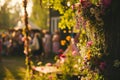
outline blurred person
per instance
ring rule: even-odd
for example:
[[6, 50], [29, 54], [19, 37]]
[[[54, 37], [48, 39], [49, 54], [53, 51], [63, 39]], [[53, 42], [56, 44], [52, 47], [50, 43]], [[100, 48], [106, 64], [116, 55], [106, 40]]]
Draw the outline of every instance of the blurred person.
[[42, 39], [39, 33], [35, 33], [33, 39], [32, 43], [30, 45], [31, 51], [33, 55], [33, 57], [35, 57], [37, 61], [39, 60], [42, 53], [43, 52]]
[[51, 36], [49, 32], [50, 31], [45, 31], [44, 34], [43, 40], [44, 50], [44, 54], [45, 58], [49, 58], [48, 57], [51, 51]]
[[2, 41], [0, 36], [0, 63], [2, 60], [2, 56], [1, 58], [2, 52]]
[[52, 49], [53, 53], [57, 54], [59, 49], [60, 49], [60, 35], [59, 31], [56, 30], [54, 34], [53, 33], [52, 42]]

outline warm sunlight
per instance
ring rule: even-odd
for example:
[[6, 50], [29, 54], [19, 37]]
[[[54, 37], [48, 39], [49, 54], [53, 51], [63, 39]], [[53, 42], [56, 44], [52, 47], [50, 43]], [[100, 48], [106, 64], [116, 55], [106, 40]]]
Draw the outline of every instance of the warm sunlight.
[[[10, 13], [15, 13], [15, 12], [16, 9], [21, 12], [19, 13], [21, 17], [22, 16], [24, 15], [23, 4], [23, 2], [22, 4], [23, 0], [11, 0], [9, 3], [8, 8], [12, 8], [10, 9]], [[32, 7], [33, 5], [32, 0], [28, 0], [27, 10], [28, 14], [29, 18], [30, 16], [32, 11]], [[5, 0], [0, 0], [0, 6], [3, 6], [5, 2]], [[14, 9], [14, 7], [15, 7], [15, 8]]]
[[[23, 16], [24, 15], [23, 2], [22, 4], [23, 0], [12, 0], [11, 3], [11, 5], [19, 4], [21, 9], [20, 14], [20, 16]], [[32, 0], [28, 0], [27, 11], [28, 12], [28, 16], [30, 16], [32, 11], [32, 7], [33, 3], [32, 5]]]
[[3, 6], [5, 2], [5, 0], [0, 0], [0, 6]]

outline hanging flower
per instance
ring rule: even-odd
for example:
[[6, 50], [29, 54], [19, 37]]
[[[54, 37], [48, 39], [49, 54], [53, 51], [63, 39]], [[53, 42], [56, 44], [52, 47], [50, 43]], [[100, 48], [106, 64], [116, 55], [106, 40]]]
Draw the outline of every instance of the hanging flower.
[[111, 0], [102, 0], [102, 3], [105, 8], [106, 8], [111, 4]]
[[87, 55], [87, 59], [90, 60], [91, 58], [91, 50], [88, 50]]
[[103, 71], [105, 68], [106, 67], [106, 63], [105, 62], [101, 62], [99, 66], [99, 68]]
[[81, 5], [82, 3], [83, 8], [86, 8], [91, 6], [91, 2], [87, 0], [80, 0]]
[[71, 36], [66, 36], [66, 40], [69, 41], [71, 40]]
[[48, 76], [49, 80], [53, 80], [53, 76], [51, 75]]
[[88, 41], [87, 43], [87, 47], [89, 47], [94, 43], [92, 41]]
[[58, 56], [60, 60], [60, 63], [64, 63], [66, 56], [63, 54], [59, 54]]
[[72, 55], [76, 56], [74, 55], [77, 55], [77, 51], [73, 51], [72, 54]]
[[63, 52], [63, 49], [59, 49], [58, 52], [58, 54], [63, 54], [64, 50]]
[[58, 54], [59, 58], [63, 58], [67, 57], [63, 54], [59, 54], [59, 56]]
[[46, 66], [52, 66], [52, 63], [46, 63]]
[[73, 5], [70, 7], [74, 10], [75, 9], [75, 5]]
[[66, 40], [61, 40], [60, 42], [63, 47], [66, 43]]

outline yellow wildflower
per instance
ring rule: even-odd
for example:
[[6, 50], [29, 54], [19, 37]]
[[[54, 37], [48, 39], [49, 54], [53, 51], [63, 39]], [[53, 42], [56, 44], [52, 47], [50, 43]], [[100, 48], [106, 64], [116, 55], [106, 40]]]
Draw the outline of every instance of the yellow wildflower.
[[66, 43], [66, 41], [65, 40], [61, 40], [60, 42], [63, 47]]
[[71, 40], [71, 37], [70, 36], [66, 36], [66, 40], [69, 41]]

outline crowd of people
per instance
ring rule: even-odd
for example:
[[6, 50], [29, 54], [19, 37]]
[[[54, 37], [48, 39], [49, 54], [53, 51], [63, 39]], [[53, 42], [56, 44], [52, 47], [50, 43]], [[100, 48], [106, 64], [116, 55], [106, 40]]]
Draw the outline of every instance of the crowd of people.
[[[57, 53], [60, 47], [60, 36], [59, 31], [55, 31], [55, 33], [51, 35], [49, 31], [47, 30], [42, 30], [38, 32], [35, 32], [31, 31], [29, 35], [30, 37], [30, 43], [29, 47], [31, 48], [31, 53], [32, 51], [33, 56], [40, 56], [41, 54], [44, 55], [45, 58], [48, 58], [51, 54], [52, 53]], [[23, 36], [22, 31], [13, 31], [11, 32], [6, 32], [6, 33], [4, 32], [0, 34], [0, 55], [6, 55], [4, 56], [15, 55], [24, 55], [24, 43], [23, 39], [24, 35]], [[36, 50], [35, 48], [34, 50], [35, 46], [37, 46]]]

